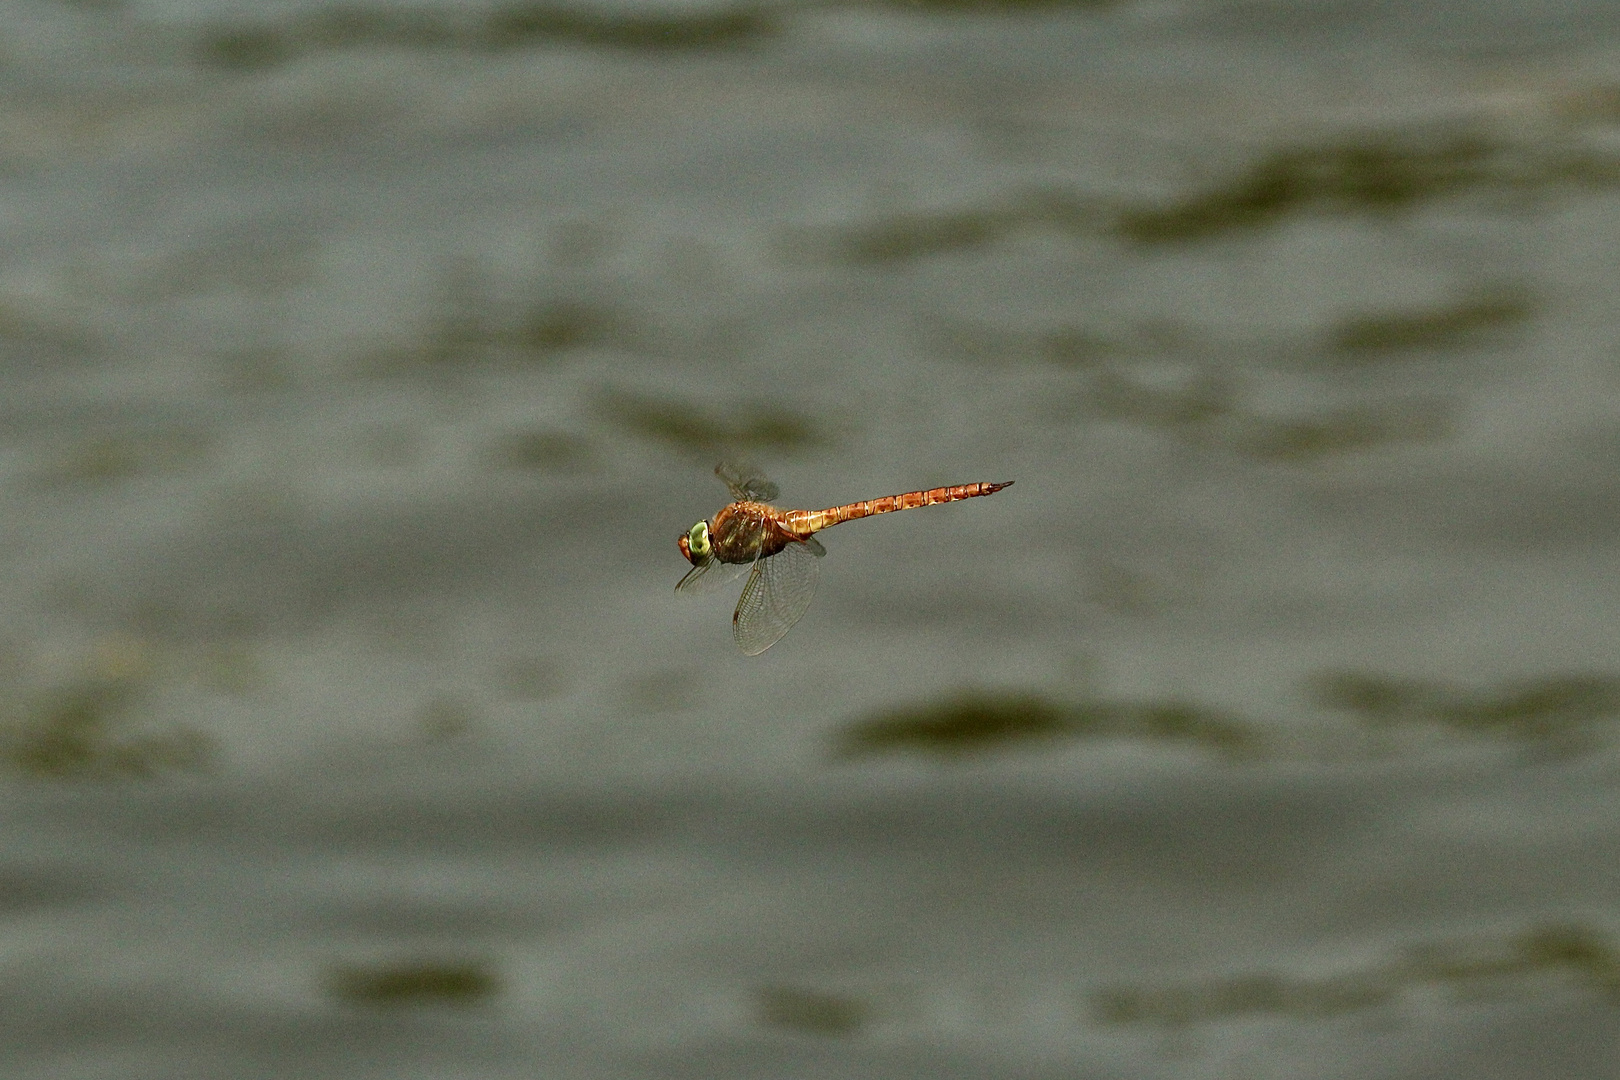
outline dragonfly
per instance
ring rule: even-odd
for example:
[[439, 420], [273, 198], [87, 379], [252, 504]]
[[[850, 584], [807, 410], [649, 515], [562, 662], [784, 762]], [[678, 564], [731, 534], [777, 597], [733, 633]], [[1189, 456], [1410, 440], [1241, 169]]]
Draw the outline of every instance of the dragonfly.
[[700, 520], [678, 538], [678, 549], [693, 567], [677, 584], [676, 593], [693, 594], [729, 583], [746, 572], [748, 576], [733, 614], [733, 637], [744, 655], [758, 656], [782, 638], [801, 619], [815, 593], [819, 575], [819, 559], [827, 553], [815, 534], [840, 523], [874, 515], [990, 495], [1012, 485], [1013, 481], [956, 485], [920, 490], [818, 510], [780, 509], [770, 504], [779, 496], [779, 488], [754, 468], [721, 463], [714, 473], [726, 484], [734, 500], [710, 519]]

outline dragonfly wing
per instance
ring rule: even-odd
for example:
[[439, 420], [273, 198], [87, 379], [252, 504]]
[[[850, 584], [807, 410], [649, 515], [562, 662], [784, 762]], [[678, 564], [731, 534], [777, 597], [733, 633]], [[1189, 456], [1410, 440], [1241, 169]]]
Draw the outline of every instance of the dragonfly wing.
[[686, 595], [693, 595], [709, 593], [736, 580], [743, 572], [748, 571], [753, 564], [749, 563], [736, 564], [726, 563], [711, 558], [693, 567], [677, 584], [676, 591]]
[[770, 503], [779, 497], [778, 486], [767, 479], [761, 470], [754, 466], [723, 462], [715, 467], [715, 475], [725, 483], [735, 499]]
[[792, 542], [777, 554], [756, 562], [734, 613], [733, 627], [735, 640], [744, 654], [752, 656], [762, 653], [787, 633], [805, 613], [815, 593], [819, 574], [818, 553], [804, 543]]

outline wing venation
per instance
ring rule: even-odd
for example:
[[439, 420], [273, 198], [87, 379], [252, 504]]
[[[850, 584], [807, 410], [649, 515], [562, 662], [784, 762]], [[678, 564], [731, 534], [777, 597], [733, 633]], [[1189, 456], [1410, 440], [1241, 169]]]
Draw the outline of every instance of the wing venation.
[[752, 656], [761, 654], [783, 637], [803, 616], [815, 594], [819, 575], [818, 553], [804, 542], [792, 542], [777, 554], [756, 562], [734, 612], [733, 624], [735, 640], [744, 654]]

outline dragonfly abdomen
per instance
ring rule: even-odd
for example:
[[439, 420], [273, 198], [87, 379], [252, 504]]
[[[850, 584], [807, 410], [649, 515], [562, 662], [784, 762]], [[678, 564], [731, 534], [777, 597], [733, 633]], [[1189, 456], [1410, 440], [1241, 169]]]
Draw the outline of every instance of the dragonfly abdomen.
[[795, 510], [786, 514], [786, 524], [789, 530], [798, 535], [804, 536], [846, 521], [884, 513], [955, 501], [992, 494], [1013, 484], [1009, 481], [998, 483], [975, 483], [918, 490], [867, 501], [856, 502], [822, 510], [811, 511]]

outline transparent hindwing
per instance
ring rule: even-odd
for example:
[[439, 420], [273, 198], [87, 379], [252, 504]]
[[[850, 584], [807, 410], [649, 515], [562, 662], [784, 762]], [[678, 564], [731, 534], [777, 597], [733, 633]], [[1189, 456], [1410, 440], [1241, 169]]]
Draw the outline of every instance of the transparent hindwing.
[[815, 594], [819, 575], [819, 558], [825, 554], [825, 548], [813, 537], [803, 541], [790, 542], [779, 553], [755, 562], [734, 612], [733, 626], [735, 640], [745, 655], [759, 655], [784, 636], [804, 614]]

